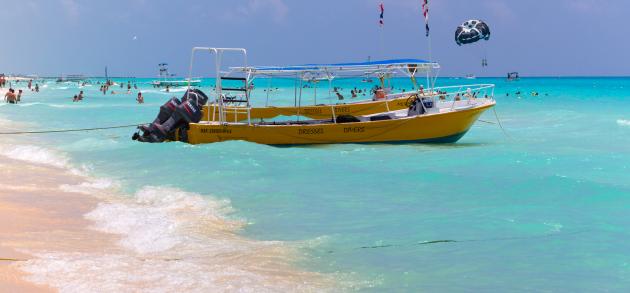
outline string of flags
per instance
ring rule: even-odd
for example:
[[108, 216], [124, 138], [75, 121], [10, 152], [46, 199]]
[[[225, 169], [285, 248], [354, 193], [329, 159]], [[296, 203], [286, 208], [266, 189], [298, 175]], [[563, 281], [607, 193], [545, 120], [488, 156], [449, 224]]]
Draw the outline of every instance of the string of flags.
[[380, 15], [379, 24], [381, 27], [384, 25], [384, 4], [382, 3], [380, 3], [379, 7], [380, 11]]
[[[425, 23], [425, 32], [426, 37], [428, 37], [430, 32], [429, 23], [429, 7], [428, 0], [421, 0], [422, 2], [422, 13], [424, 17]], [[384, 26], [384, 4], [381, 2], [378, 6], [380, 14], [379, 17], [379, 26], [382, 27]]]
[[422, 0], [423, 2], [422, 6], [422, 10], [425, 22], [426, 38], [427, 36], [428, 38], [430, 29], [429, 28], [429, 7], [428, 0]]

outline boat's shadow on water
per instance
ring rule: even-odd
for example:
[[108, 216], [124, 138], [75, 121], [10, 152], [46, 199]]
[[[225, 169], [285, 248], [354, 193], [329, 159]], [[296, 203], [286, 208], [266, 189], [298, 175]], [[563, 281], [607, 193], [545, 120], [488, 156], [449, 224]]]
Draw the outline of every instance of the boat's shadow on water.
[[414, 143], [410, 142], [408, 143], [351, 143], [329, 144], [292, 145], [269, 145], [272, 147], [280, 149], [290, 148], [303, 149], [335, 149], [351, 147], [372, 147], [387, 148], [404, 147], [422, 150], [438, 150], [457, 149], [488, 146], [494, 145], [494, 143], [485, 142], [483, 143], [475, 142], [453, 143]]

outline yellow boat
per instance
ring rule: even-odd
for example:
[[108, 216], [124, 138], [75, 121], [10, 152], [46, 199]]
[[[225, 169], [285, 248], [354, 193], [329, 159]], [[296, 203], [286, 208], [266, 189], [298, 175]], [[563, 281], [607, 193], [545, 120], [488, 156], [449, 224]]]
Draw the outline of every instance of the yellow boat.
[[[314, 64], [286, 67], [247, 67], [245, 49], [219, 48], [196, 48], [191, 59], [191, 71], [196, 50], [214, 52], [217, 72], [213, 103], [201, 90], [189, 88], [181, 101], [174, 99], [162, 107], [160, 114], [153, 124], [140, 128], [144, 133], [134, 135], [134, 139], [147, 142], [159, 142], [167, 140], [175, 140], [196, 144], [240, 140], [271, 145], [289, 145], [355, 143], [453, 143], [460, 139], [471, 127], [482, 113], [496, 104], [493, 95], [494, 85], [487, 84], [443, 87], [437, 88], [428, 82], [426, 91], [417, 85], [414, 76], [419, 68], [436, 68], [436, 63], [415, 59], [401, 59], [358, 63]], [[251, 81], [255, 75], [283, 75], [316, 78], [323, 76], [332, 84], [332, 71], [338, 76], [344, 73], [365, 75], [366, 71], [377, 75], [381, 81], [395, 72], [404, 73], [411, 77], [416, 91], [404, 93], [391, 93], [378, 86], [374, 91], [376, 101], [366, 101], [348, 104], [301, 106], [301, 87], [294, 106], [256, 108], [251, 106], [250, 99]], [[235, 52], [244, 54], [245, 67], [231, 67], [230, 73], [242, 73], [242, 77], [221, 75], [221, 58], [225, 52]], [[244, 82], [242, 87], [224, 87], [226, 81]], [[293, 121], [280, 120], [263, 121], [279, 116], [295, 116]], [[304, 120], [303, 117], [318, 118]], [[240, 94], [230, 95], [232, 91]]]
[[395, 111], [369, 116], [356, 117], [359, 122], [340, 123], [330, 120], [324, 121], [318, 120], [287, 122], [237, 123], [223, 123], [212, 121], [205, 121], [198, 123], [191, 123], [187, 132], [187, 142], [193, 144], [211, 143], [232, 140], [241, 140], [264, 144], [277, 145], [325, 144], [342, 143], [454, 143], [464, 135], [483, 112], [495, 105], [495, 100], [481, 98], [468, 105], [466, 100], [456, 107], [445, 106], [432, 113], [408, 116], [406, 110]]

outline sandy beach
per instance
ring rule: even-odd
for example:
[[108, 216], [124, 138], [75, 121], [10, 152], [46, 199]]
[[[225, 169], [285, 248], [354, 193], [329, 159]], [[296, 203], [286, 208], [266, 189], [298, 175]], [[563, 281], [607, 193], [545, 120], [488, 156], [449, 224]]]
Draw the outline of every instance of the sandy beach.
[[91, 251], [103, 249], [107, 246], [113, 246], [114, 236], [87, 229], [90, 223], [82, 216], [96, 206], [96, 200], [84, 195], [60, 191], [58, 187], [60, 182], [73, 183], [81, 183], [82, 179], [59, 168], [30, 164], [0, 156], [0, 224], [0, 262], [0, 281], [6, 290], [18, 292], [47, 292], [53, 290], [45, 285], [36, 285], [25, 280], [26, 275], [18, 266], [34, 258], [28, 251]]
[[[322, 291], [333, 287], [333, 278], [295, 268], [294, 262], [300, 258], [294, 247], [278, 241], [262, 241], [245, 238], [238, 233], [247, 223], [225, 216], [231, 209], [228, 201], [210, 198], [167, 187], [148, 186], [129, 196], [121, 192], [116, 182], [87, 176], [86, 170], [74, 168], [66, 154], [36, 145], [28, 138], [7, 137], [0, 144], [0, 287], [2, 292], [146, 292], [182, 290], [196, 292], [229, 291]], [[0, 119], [2, 131], [21, 129], [14, 122]]]

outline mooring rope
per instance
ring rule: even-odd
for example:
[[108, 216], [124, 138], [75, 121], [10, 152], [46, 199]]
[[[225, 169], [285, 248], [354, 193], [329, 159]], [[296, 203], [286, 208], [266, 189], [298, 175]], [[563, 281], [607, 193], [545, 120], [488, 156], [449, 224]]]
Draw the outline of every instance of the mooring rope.
[[[364, 249], [372, 249], [391, 248], [396, 247], [415, 246], [435, 244], [453, 243], [476, 242], [506, 241], [513, 240], [527, 240], [545, 238], [555, 237], [559, 237], [578, 234], [587, 232], [589, 231], [573, 231], [575, 232], [551, 233], [528, 236], [497, 237], [493, 238], [473, 239], [456, 240], [452, 239], [433, 240], [425, 241], [421, 241], [406, 243], [397, 243], [385, 244], [366, 246], [356, 247], [351, 250]], [[328, 250], [327, 253], [333, 253], [338, 252], [341, 250]]]
[[18, 262], [28, 261], [28, 259], [24, 259], [10, 258], [0, 258], [0, 261]]
[[114, 129], [125, 128], [136, 127], [140, 125], [146, 124], [148, 123], [138, 123], [140, 124], [135, 124], [115, 126], [101, 127], [90, 128], [70, 129], [53, 130], [31, 131], [27, 131], [5, 132], [0, 132], [0, 135], [8, 135], [31, 134], [36, 134], [59, 133], [73, 132], [92, 131]]
[[495, 117], [500, 128], [504, 134], [508, 139], [512, 140], [512, 138], [505, 130], [501, 123], [497, 113], [495, 107], [493, 107], [493, 111], [495, 115]]
[[480, 119], [477, 120], [480, 122], [481, 122], [489, 124], [493, 124], [493, 125], [497, 124], [496, 122], [488, 121]]

